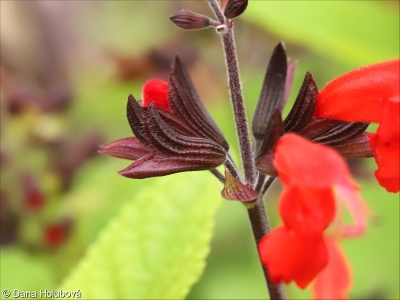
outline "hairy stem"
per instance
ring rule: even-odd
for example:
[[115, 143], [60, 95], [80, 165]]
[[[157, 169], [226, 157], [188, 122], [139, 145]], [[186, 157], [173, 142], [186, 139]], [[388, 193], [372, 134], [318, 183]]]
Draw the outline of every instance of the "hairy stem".
[[[257, 249], [258, 249], [258, 245], [263, 236], [264, 236], [270, 232], [270, 228], [268, 220], [266, 215], [262, 198], [261, 193], [257, 200], [255, 205], [251, 208], [248, 209], [248, 215], [250, 220], [254, 238], [255, 240]], [[272, 283], [270, 279], [266, 268], [261, 264], [271, 300], [282, 300], [286, 299], [282, 285], [276, 285]]]
[[[270, 229], [263, 202], [263, 196], [265, 192], [273, 182], [274, 178], [267, 178], [263, 175], [260, 177], [255, 165], [254, 155], [250, 141], [246, 112], [244, 103], [237, 56], [235, 46], [233, 31], [233, 23], [225, 18], [216, 0], [208, 0], [211, 7], [223, 27], [216, 30], [221, 34], [228, 73], [228, 81], [233, 109], [236, 127], [239, 143], [245, 176], [245, 182], [249, 187], [256, 188], [259, 195], [255, 204], [253, 207], [248, 207], [248, 214], [257, 248], [262, 237], [269, 233]], [[285, 297], [282, 285], [276, 285], [271, 282], [267, 270], [260, 261], [270, 296], [271, 300], [284, 300]], [[235, 169], [234, 166], [230, 165], [230, 169]]]
[[[245, 109], [243, 99], [237, 59], [233, 37], [232, 28], [227, 33], [222, 35], [229, 77], [229, 85], [231, 92], [231, 96], [241, 152], [245, 175], [246, 183], [254, 188], [258, 177], [258, 173], [256, 169], [253, 153], [250, 142], [249, 134]], [[270, 232], [270, 229], [263, 203], [263, 193], [260, 193], [255, 205], [247, 210], [250, 221], [257, 248], [262, 237]], [[265, 268], [261, 263], [271, 300], [283, 300], [285, 297], [282, 285], [276, 285], [272, 283]], [[265, 192], [272, 183], [275, 178], [268, 178], [266, 181], [264, 175], [259, 178], [265, 182], [257, 188]]]
[[214, 13], [222, 25], [223, 24], [225, 23], [225, 18], [216, 0], [208, 0], [209, 4], [211, 7]]
[[236, 126], [239, 142], [245, 177], [246, 183], [253, 187], [257, 177], [257, 171], [254, 162], [254, 158], [251, 146], [248, 127], [246, 112], [244, 104], [241, 83], [239, 73], [238, 62], [235, 47], [232, 28], [229, 29], [222, 37], [228, 72], [228, 79]]
[[246, 112], [243, 99], [242, 87], [240, 79], [238, 62], [234, 40], [232, 21], [225, 18], [216, 0], [208, 0], [209, 3], [216, 16], [221, 23], [221, 26], [225, 26], [224, 28], [220, 28], [220, 32], [222, 39], [228, 74], [228, 81], [235, 120], [235, 122], [239, 143], [246, 184], [254, 188], [257, 178], [257, 170], [254, 163], [254, 157], [250, 141]]

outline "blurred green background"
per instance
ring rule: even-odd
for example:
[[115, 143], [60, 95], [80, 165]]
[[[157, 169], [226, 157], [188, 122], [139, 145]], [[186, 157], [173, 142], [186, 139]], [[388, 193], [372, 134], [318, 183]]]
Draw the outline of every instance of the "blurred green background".
[[[220, 200], [221, 185], [207, 171], [191, 175], [181, 174], [165, 178], [131, 180], [118, 176], [115, 172], [127, 166], [129, 162], [96, 154], [98, 144], [132, 135], [125, 117], [125, 101], [130, 93], [140, 99], [142, 83], [151, 78], [167, 79], [173, 55], [178, 54], [188, 66], [194, 82], [203, 100], [230, 143], [234, 158], [239, 158], [226, 85], [224, 59], [219, 38], [212, 29], [188, 32], [176, 28], [168, 19], [173, 13], [183, 8], [210, 15], [206, 1], [1, 1], [1, 184], [0, 189], [1, 221], [1, 289], [32, 291], [57, 289], [79, 262], [107, 224], [121, 213], [123, 206], [138, 199], [162, 199], [170, 222], [186, 212], [171, 199], [183, 198], [194, 206], [193, 214], [198, 214], [199, 230], [205, 233], [199, 262], [208, 254], [209, 233], [213, 233], [211, 247], [203, 274], [188, 295], [188, 299], [265, 299], [267, 294], [245, 210], [241, 204]], [[270, 54], [279, 41], [284, 41], [290, 61], [298, 61], [294, 85], [287, 108], [291, 106], [306, 71], [310, 71], [320, 89], [335, 77], [356, 67], [399, 57], [399, 1], [250, 1], [247, 11], [235, 23], [236, 40], [248, 113], [252, 117]], [[351, 264], [353, 273], [352, 299], [399, 299], [399, 196], [388, 193], [376, 183], [372, 172], [376, 167], [373, 160], [349, 162], [356, 180], [362, 187], [362, 195], [373, 212], [367, 233], [361, 238], [344, 242], [343, 246]], [[265, 199], [272, 225], [280, 224], [275, 207], [281, 187], [276, 182]], [[295, 285], [288, 285], [288, 299], [308, 299], [309, 291], [300, 291]], [[139, 223], [131, 225], [139, 230], [157, 216], [150, 213]], [[173, 231], [172, 242], [186, 244], [190, 239]], [[200, 275], [204, 266], [200, 264], [192, 281]], [[203, 221], [200, 213], [209, 211]], [[129, 260], [118, 264], [130, 264]]]

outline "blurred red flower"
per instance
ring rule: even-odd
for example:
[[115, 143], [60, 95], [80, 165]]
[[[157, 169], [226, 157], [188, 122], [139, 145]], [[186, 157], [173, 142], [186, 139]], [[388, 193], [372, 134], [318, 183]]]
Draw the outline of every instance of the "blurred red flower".
[[379, 169], [375, 172], [378, 182], [390, 192], [398, 192], [400, 189], [400, 116], [400, 60], [389, 61], [364, 67], [354, 70], [343, 75], [330, 82], [319, 94], [317, 98], [317, 108], [316, 115], [320, 117], [326, 117], [345, 121], [370, 122], [380, 123], [377, 133], [369, 135], [371, 148]]
[[[342, 277], [340, 287], [335, 285], [336, 281], [331, 279], [338, 271], [348, 274], [347, 264], [341, 254], [336, 250], [338, 241], [342, 238], [358, 235], [364, 232], [366, 224], [365, 218], [366, 208], [358, 194], [358, 187], [351, 178], [350, 173], [344, 160], [337, 151], [327, 146], [311, 142], [301, 136], [289, 133], [284, 135], [279, 139], [275, 148], [275, 154], [274, 165], [284, 186], [281, 196], [279, 209], [284, 225], [275, 229], [261, 240], [259, 247], [261, 260], [268, 270], [272, 281], [278, 283], [282, 281], [286, 283], [293, 281], [301, 288], [305, 288], [317, 277], [317, 295], [329, 295], [327, 291], [334, 290], [339, 300], [350, 286], [350, 275]], [[347, 206], [354, 221], [354, 225], [344, 225], [342, 219], [343, 206]], [[333, 233], [328, 235], [324, 232], [332, 223]]]

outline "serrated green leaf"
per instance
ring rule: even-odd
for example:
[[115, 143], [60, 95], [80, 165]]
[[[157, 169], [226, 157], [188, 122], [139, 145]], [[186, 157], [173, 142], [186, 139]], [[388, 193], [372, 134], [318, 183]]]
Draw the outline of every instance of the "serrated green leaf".
[[183, 299], [188, 293], [191, 287], [199, 278], [205, 266], [205, 260], [208, 255], [216, 210], [221, 202], [220, 196], [211, 176], [204, 172], [194, 172], [164, 177], [157, 180], [151, 188], [143, 189], [137, 194], [122, 209], [119, 215], [101, 232], [97, 241], [92, 245], [83, 259], [72, 273], [64, 282], [60, 288], [65, 291], [72, 291], [81, 290], [82, 298], [89, 299]]
[[398, 57], [399, 49], [399, 14], [395, 4], [387, 3], [377, 3], [380, 1], [252, 1], [242, 17], [272, 32], [285, 40], [300, 44], [339, 61], [348, 63], [354, 66], [358, 66], [362, 64], [371, 63]]

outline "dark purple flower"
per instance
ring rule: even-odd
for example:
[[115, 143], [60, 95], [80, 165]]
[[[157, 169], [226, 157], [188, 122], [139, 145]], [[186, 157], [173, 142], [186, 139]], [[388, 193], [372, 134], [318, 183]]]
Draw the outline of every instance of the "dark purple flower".
[[167, 175], [180, 172], [188, 171], [211, 170], [225, 163], [229, 147], [222, 134], [207, 112], [196, 91], [186, 69], [177, 57], [174, 63], [173, 71], [168, 83], [158, 80], [150, 80], [145, 84], [142, 105], [130, 94], [127, 105], [127, 117], [134, 136], [117, 140], [108, 144], [101, 146], [100, 153], [136, 161], [118, 173], [122, 176], [139, 179]]

